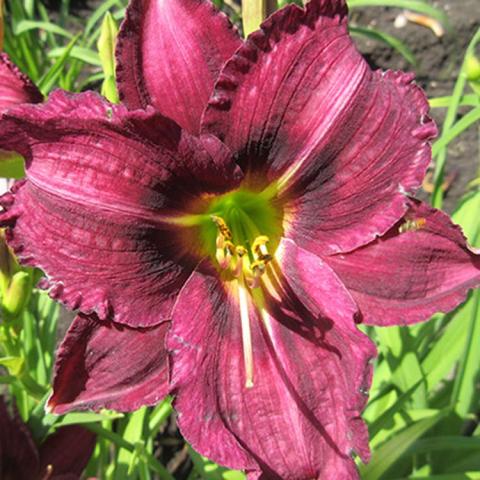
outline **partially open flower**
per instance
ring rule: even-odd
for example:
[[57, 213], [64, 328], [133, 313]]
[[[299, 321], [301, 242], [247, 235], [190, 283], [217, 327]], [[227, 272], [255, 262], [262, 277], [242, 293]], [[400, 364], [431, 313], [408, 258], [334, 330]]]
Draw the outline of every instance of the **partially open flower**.
[[[28, 77], [20, 71], [16, 65], [12, 63], [7, 54], [0, 52], [0, 113], [4, 113], [10, 108], [23, 103], [37, 103], [42, 101], [43, 97], [41, 93]], [[2, 172], [8, 171], [9, 176], [13, 178], [19, 178], [24, 175], [23, 162], [21, 158], [14, 152], [0, 150], [0, 159]], [[10, 134], [6, 131], [2, 130], [0, 125], [0, 137]]]
[[375, 347], [355, 326], [356, 321], [379, 325], [404, 324], [424, 320], [437, 310], [449, 310], [460, 303], [469, 289], [480, 283], [480, 260], [446, 215], [410, 198], [420, 185], [430, 160], [430, 141], [436, 133], [425, 96], [409, 74], [372, 71], [355, 48], [347, 32], [347, 11], [344, 0], [313, 0], [303, 9], [291, 4], [271, 16], [243, 43], [225, 17], [206, 0], [133, 1], [128, 8], [117, 48], [118, 87], [124, 106], [111, 105], [94, 93], [71, 95], [57, 90], [43, 106], [21, 106], [5, 116], [1, 123], [16, 134], [0, 143], [25, 155], [28, 178], [3, 198], [2, 224], [8, 226], [9, 241], [23, 263], [43, 268], [47, 276], [43, 284], [53, 297], [80, 311], [60, 349], [50, 407], [55, 412], [105, 406], [125, 410], [156, 402], [168, 391], [174, 393], [181, 431], [196, 450], [220, 463], [248, 471], [253, 478], [357, 478], [353, 452], [369, 460], [367, 431], [360, 417], [368, 392]]
[[3, 399], [0, 395], [0, 479], [8, 480], [78, 480], [92, 455], [96, 440], [95, 435], [81, 426], [74, 425], [60, 428], [46, 439], [37, 447], [27, 427], [20, 418], [15, 409], [11, 416]]

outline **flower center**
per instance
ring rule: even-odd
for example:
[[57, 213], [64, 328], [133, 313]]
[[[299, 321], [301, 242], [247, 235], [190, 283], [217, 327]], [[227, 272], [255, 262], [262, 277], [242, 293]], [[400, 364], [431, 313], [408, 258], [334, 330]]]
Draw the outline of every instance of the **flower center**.
[[281, 235], [281, 220], [279, 211], [265, 194], [243, 190], [238, 190], [221, 196], [213, 200], [210, 204], [207, 211], [208, 218], [202, 224], [202, 238], [206, 249], [219, 267], [237, 278], [243, 277], [250, 288], [256, 288], [259, 284], [259, 279], [265, 271], [267, 265], [272, 259]]
[[259, 287], [269, 279], [264, 275], [269, 269], [268, 264], [273, 261], [276, 249], [282, 235], [282, 221], [283, 209], [276, 196], [272, 194], [272, 188], [257, 192], [242, 188], [217, 197], [205, 196], [197, 200], [191, 209], [191, 214], [175, 219], [173, 223], [187, 227], [195, 227], [194, 235], [185, 235], [179, 240], [186, 242], [186, 248], [194, 251], [196, 256], [202, 258], [207, 254], [218, 270], [226, 288], [231, 289], [238, 302], [242, 335], [245, 376], [245, 388], [252, 388], [254, 384], [253, 348], [250, 324], [251, 310], [255, 309], [262, 319], [264, 308], [263, 290]]

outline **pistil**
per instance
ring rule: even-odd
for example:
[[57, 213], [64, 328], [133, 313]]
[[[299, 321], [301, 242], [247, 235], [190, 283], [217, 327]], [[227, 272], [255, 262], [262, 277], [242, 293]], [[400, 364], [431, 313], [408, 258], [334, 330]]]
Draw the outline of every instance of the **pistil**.
[[246, 377], [245, 386], [247, 388], [253, 387], [253, 352], [251, 334], [249, 314], [248, 296], [242, 279], [237, 281], [241, 323], [242, 335], [242, 341], [244, 361], [245, 373]]

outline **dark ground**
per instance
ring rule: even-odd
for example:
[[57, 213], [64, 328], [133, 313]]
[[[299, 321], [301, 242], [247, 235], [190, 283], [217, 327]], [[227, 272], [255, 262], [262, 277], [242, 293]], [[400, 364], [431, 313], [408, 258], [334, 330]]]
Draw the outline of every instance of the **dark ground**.
[[[447, 13], [454, 33], [439, 38], [428, 28], [409, 22], [403, 28], [396, 28], [394, 24], [397, 17], [403, 11], [393, 8], [367, 8], [350, 12], [352, 24], [367, 25], [395, 36], [411, 48], [420, 66], [416, 69], [418, 83], [426, 89], [429, 98], [447, 95], [451, 95], [463, 58], [466, 47], [480, 24], [480, 0], [436, 0], [430, 4], [442, 9]], [[479, 149], [480, 127], [474, 126], [465, 132], [457, 139], [450, 144], [447, 160], [447, 173], [457, 173], [446, 198], [444, 208], [450, 212], [465, 191], [467, 183], [479, 174], [480, 166], [480, 154]], [[396, 51], [382, 43], [363, 39], [356, 40], [360, 49], [373, 67], [387, 69], [413, 70], [410, 64]], [[441, 128], [445, 109], [435, 109], [431, 113]], [[461, 114], [467, 110], [460, 110]]]

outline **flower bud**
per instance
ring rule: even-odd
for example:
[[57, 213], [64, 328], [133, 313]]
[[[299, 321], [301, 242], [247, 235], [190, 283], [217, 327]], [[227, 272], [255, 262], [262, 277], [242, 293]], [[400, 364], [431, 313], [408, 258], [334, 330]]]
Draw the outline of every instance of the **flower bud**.
[[17, 262], [13, 253], [6, 243], [3, 229], [0, 229], [0, 292], [4, 298], [8, 289], [12, 278], [15, 273], [19, 270], [19, 266]]
[[19, 271], [13, 276], [9, 286], [3, 299], [3, 309], [7, 316], [14, 318], [22, 311], [29, 298], [31, 287], [31, 278], [29, 273], [23, 271]]
[[465, 65], [465, 70], [468, 81], [480, 81], [480, 61], [474, 54], [470, 54], [466, 56]]
[[7, 356], [0, 358], [0, 365], [6, 368], [10, 375], [17, 377], [21, 374], [25, 363], [23, 357], [17, 356]]
[[97, 46], [105, 78], [100, 92], [110, 101], [114, 103], [118, 103], [118, 93], [116, 88], [115, 75], [115, 47], [118, 30], [117, 25], [110, 12], [107, 12], [104, 17], [102, 24]]

